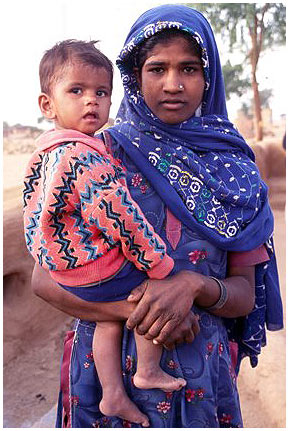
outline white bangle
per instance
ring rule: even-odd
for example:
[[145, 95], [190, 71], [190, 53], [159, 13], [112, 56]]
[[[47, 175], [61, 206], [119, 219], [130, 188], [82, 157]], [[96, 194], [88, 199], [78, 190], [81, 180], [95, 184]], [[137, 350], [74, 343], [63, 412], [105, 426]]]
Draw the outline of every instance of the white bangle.
[[214, 277], [210, 276], [209, 278], [210, 278], [216, 281], [220, 288], [220, 296], [217, 302], [213, 305], [209, 307], [205, 307], [205, 310], [210, 311], [215, 311], [220, 309], [224, 306], [227, 301], [228, 297], [228, 294], [227, 289], [224, 283], [220, 280]]

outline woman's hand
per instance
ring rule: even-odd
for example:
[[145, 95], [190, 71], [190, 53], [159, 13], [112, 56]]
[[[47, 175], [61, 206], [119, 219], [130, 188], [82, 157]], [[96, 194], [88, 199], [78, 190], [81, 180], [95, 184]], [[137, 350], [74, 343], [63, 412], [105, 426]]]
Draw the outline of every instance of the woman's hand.
[[[194, 341], [195, 337], [200, 331], [199, 320], [199, 316], [190, 311], [181, 323], [170, 333], [168, 335], [165, 340], [165, 344], [162, 346], [169, 350], [175, 348], [176, 344], [188, 343], [192, 343]], [[162, 344], [162, 337], [156, 337], [153, 342], [158, 344]], [[144, 337], [148, 338], [147, 336]]]
[[[194, 302], [199, 307], [209, 307], [216, 303], [220, 296], [220, 290], [216, 281], [206, 276], [190, 271], [180, 271], [179, 273], [163, 280], [147, 280], [135, 289], [128, 298], [128, 301], [137, 303], [136, 307], [127, 320], [127, 327], [131, 329], [136, 328], [137, 332], [149, 339], [154, 339], [162, 344], [173, 344], [181, 339], [183, 331], [188, 331], [192, 328], [194, 335], [198, 333], [198, 322], [194, 321], [191, 327], [187, 317]], [[239, 267], [229, 268], [227, 278], [223, 280], [228, 292], [228, 299], [222, 308], [212, 313], [222, 317], [236, 317], [248, 315], [254, 306], [255, 295], [254, 282], [255, 267], [251, 267]]]
[[[177, 274], [162, 280], [147, 280], [135, 289], [128, 298], [128, 302], [138, 302], [136, 307], [129, 317], [126, 324], [129, 329], [136, 328], [137, 332], [149, 339], [154, 339], [162, 344], [170, 343], [171, 344], [179, 340], [178, 332], [184, 339], [183, 331], [188, 334], [184, 337], [193, 337], [199, 330], [197, 318], [192, 318], [192, 314], [189, 314], [195, 298], [203, 287], [205, 277], [197, 273], [186, 271], [181, 271]], [[178, 326], [177, 332], [174, 332]], [[180, 323], [183, 326], [179, 327]]]

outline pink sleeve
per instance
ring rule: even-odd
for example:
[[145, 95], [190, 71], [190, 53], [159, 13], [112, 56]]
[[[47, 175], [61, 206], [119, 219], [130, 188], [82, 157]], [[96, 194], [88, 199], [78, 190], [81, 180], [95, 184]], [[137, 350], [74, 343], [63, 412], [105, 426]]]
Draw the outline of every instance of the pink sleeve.
[[265, 246], [263, 245], [253, 250], [245, 252], [232, 252], [228, 253], [228, 264], [233, 267], [244, 266], [253, 266], [255, 265], [270, 260]]
[[[123, 255], [139, 269], [146, 272], [150, 278], [162, 279], [169, 275], [174, 266], [174, 261], [166, 252], [166, 245], [159, 235], [155, 232], [152, 226], [147, 220], [141, 209], [138, 205], [132, 198], [128, 189], [125, 178], [118, 178], [116, 174], [116, 169], [120, 168], [117, 164], [117, 160], [108, 157], [105, 159], [100, 159], [93, 167], [93, 171], [83, 166], [81, 174], [77, 179], [77, 186], [78, 194], [81, 206], [81, 213], [84, 221], [101, 232], [109, 246], [111, 241], [120, 245]], [[85, 155], [86, 148], [82, 150]]]

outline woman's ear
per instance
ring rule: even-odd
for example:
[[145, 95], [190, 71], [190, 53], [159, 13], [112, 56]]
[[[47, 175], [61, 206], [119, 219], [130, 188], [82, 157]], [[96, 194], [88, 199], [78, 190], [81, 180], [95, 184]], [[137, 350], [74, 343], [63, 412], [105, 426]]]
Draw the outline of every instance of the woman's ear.
[[133, 72], [136, 78], [139, 88], [141, 89], [141, 70], [140, 72], [139, 68], [135, 67], [133, 68]]
[[49, 120], [54, 120], [55, 118], [55, 113], [53, 103], [51, 97], [49, 96], [45, 93], [41, 93], [38, 98], [38, 103], [41, 111], [44, 117]]

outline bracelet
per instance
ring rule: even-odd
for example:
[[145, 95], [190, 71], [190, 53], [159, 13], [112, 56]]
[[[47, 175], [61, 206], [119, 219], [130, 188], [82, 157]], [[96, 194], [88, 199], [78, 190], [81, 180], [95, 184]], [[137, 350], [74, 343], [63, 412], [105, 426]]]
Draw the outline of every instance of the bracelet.
[[220, 309], [224, 306], [227, 301], [228, 297], [228, 294], [227, 289], [224, 283], [220, 280], [214, 277], [210, 276], [209, 278], [210, 278], [216, 281], [220, 288], [220, 296], [217, 302], [213, 305], [209, 307], [205, 307], [205, 310], [210, 311], [215, 311]]

